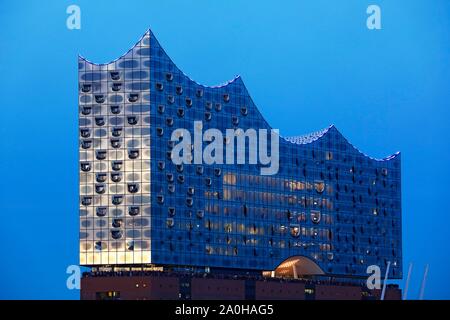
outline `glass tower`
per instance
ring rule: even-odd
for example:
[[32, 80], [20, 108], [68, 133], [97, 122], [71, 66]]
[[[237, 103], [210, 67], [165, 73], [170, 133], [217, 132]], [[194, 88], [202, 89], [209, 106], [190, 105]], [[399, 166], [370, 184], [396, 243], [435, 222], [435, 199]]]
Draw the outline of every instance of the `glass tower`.
[[[311, 134], [295, 137], [280, 137], [279, 145], [280, 157], [278, 174], [260, 175], [261, 164], [176, 164], [172, 161], [173, 131], [180, 127], [195, 132], [195, 122], [201, 121], [203, 131], [214, 127], [224, 132], [228, 129], [272, 129], [256, 108], [240, 76], [220, 86], [209, 87], [199, 84], [187, 77], [170, 59], [149, 30], [130, 51], [115, 61], [105, 64], [95, 64], [79, 56], [80, 263], [87, 266], [102, 265], [151, 265], [223, 268], [262, 271], [274, 270], [298, 258], [305, 259], [324, 275], [365, 277], [368, 265], [379, 265], [383, 271], [390, 262], [389, 278], [402, 278], [400, 153], [379, 160], [367, 156], [350, 144], [334, 126]], [[223, 146], [236, 142], [225, 138]]]

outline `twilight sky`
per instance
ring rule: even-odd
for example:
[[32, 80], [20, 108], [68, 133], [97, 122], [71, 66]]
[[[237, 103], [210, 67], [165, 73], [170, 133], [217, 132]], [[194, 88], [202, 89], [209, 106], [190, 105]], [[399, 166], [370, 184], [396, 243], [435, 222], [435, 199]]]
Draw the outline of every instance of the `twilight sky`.
[[[0, 243], [2, 247], [0, 299], [78, 299], [79, 291], [66, 289], [66, 266], [78, 263], [77, 53], [95, 62], [106, 62], [121, 56], [150, 28], [176, 64], [193, 79], [207, 85], [222, 83], [240, 73], [255, 102], [266, 119], [285, 136], [302, 134], [318, 130], [333, 124], [356, 146], [368, 155], [380, 158], [398, 151], [402, 151], [403, 259], [405, 276], [410, 262], [414, 263], [408, 298], [417, 298], [425, 264], [431, 265], [424, 298], [450, 300], [450, 229], [450, 202], [448, 198], [450, 174], [450, 149], [448, 136], [450, 111], [450, 0], [367, 0], [213, 1], [208, 0], [126, 1], [49, 0], [45, 1], [0, 1], [0, 79], [2, 115], [0, 129], [1, 158], [0, 213], [3, 222]], [[366, 8], [371, 4], [380, 5], [382, 15], [382, 30], [368, 30]], [[68, 30], [66, 9], [71, 3], [81, 7], [81, 30]]]

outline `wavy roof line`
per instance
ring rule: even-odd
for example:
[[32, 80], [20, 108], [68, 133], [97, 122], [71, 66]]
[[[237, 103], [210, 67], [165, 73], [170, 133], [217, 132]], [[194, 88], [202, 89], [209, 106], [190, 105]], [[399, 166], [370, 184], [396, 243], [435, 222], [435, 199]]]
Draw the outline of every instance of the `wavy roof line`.
[[[302, 145], [313, 143], [329, 133], [333, 129], [337, 131], [348, 144], [354, 148], [357, 152], [370, 159], [376, 161], [388, 161], [393, 159], [400, 155], [400, 151], [381, 159], [372, 157], [364, 153], [346, 139], [333, 124], [330, 126], [321, 130], [303, 135], [287, 137], [283, 137], [284, 140], [293, 144]], [[159, 43], [159, 42], [153, 34], [150, 27], [131, 48], [119, 57], [106, 63], [96, 63], [89, 60], [80, 54], [77, 56], [82, 60], [92, 65], [99, 66], [105, 66], [116, 62], [123, 58], [142, 42], [142, 40], [148, 35], [153, 36], [159, 47], [166, 55], [177, 69], [189, 80], [200, 86], [213, 89], [218, 88], [223, 88], [240, 79], [246, 91], [247, 90], [240, 75], [236, 75], [233, 79], [227, 81], [221, 84], [210, 86], [202, 84], [189, 77], [189, 75], [185, 74], [174, 62]], [[267, 124], [270, 127], [269, 123], [265, 119], [255, 104], [254, 104], [263, 119]], [[248, 98], [252, 99], [250, 94]]]
[[314, 132], [298, 136], [282, 137], [287, 141], [299, 145], [303, 145], [313, 143], [328, 134], [332, 130], [336, 130], [342, 137], [346, 142], [348, 144], [352, 147], [359, 153], [368, 158], [375, 161], [388, 161], [393, 159], [400, 155], [400, 151], [383, 158], [375, 158], [370, 156], [363, 152], [354, 145], [347, 140], [334, 125], [330, 125], [330, 126], [321, 130]]
[[334, 125], [330, 125], [330, 126], [324, 129], [314, 132], [302, 135], [297, 136], [283, 137], [285, 140], [294, 144], [308, 144], [313, 142], [317, 140], [326, 134], [333, 126]]
[[123, 58], [129, 53], [137, 46], [138, 46], [140, 42], [144, 39], [146, 35], [150, 35], [152, 30], [148, 29], [147, 30], [135, 44], [128, 50], [123, 54], [117, 58], [106, 63], [99, 63], [93, 62], [89, 60], [80, 54], [78, 55], [79, 57], [79, 59], [83, 60], [90, 64], [98, 66], [105, 66], [116, 62]]
[[[149, 28], [133, 46], [127, 51], [119, 57], [115, 59], [105, 63], [97, 63], [89, 60], [85, 57], [80, 54], [78, 55], [80, 59], [92, 65], [99, 66], [105, 66], [116, 62], [123, 58], [132, 51], [135, 47], [139, 45], [142, 40], [148, 35], [154, 37], [155, 41], [159, 43], [159, 42], [153, 34]], [[235, 75], [235, 77], [222, 83], [215, 85], [210, 86], [202, 84], [189, 77], [190, 76], [186, 74], [179, 68], [165, 51], [163, 47], [159, 45], [160, 49], [164, 51], [164, 53], [168, 56], [170, 60], [179, 71], [188, 79], [196, 84], [205, 88], [212, 88], [210, 89], [221, 88], [227, 86], [242, 77], [239, 75]]]

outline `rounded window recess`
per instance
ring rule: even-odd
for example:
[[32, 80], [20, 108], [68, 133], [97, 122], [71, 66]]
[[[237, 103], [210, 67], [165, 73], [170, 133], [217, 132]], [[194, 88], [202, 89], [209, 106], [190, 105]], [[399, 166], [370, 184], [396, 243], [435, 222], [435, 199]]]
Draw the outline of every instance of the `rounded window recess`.
[[107, 174], [105, 173], [96, 173], [96, 181], [100, 183], [101, 183], [105, 182], [107, 178]]
[[115, 81], [120, 80], [120, 73], [117, 71], [111, 71], [110, 73], [111, 79]]
[[106, 243], [100, 241], [96, 241], [95, 244], [95, 250], [100, 251], [106, 249], [107, 247]]
[[183, 175], [179, 175], [177, 179], [178, 182], [180, 183], [184, 183], [185, 179]]
[[205, 106], [206, 110], [207, 110], [211, 111], [212, 109], [212, 103], [210, 102], [206, 102]]
[[121, 136], [122, 132], [122, 128], [116, 127], [114, 128], [112, 128], [112, 136], [117, 137]]
[[186, 98], [185, 102], [187, 107], [191, 107], [193, 103], [192, 100], [193, 99], [187, 98]]
[[172, 228], [174, 225], [174, 219], [172, 218], [167, 218], [166, 223], [166, 224], [168, 228]]
[[81, 113], [84, 115], [89, 115], [91, 113], [92, 109], [92, 107], [90, 106], [83, 106], [81, 109]]
[[180, 86], [176, 86], [176, 92], [179, 96], [180, 95], [183, 93], [183, 88]]
[[168, 184], [168, 189], [169, 193], [174, 193], [175, 191], [175, 185], [171, 185], [173, 184], [169, 185]]
[[300, 234], [300, 227], [296, 225], [291, 225], [290, 228], [290, 232], [291, 236], [296, 237], [298, 237]]
[[122, 84], [120, 83], [113, 83], [112, 87], [112, 91], [117, 92], [121, 90]]
[[181, 171], [182, 173], [184, 169], [183, 164], [177, 164], [176, 166], [176, 170], [181, 173]]
[[105, 150], [96, 150], [96, 159], [99, 160], [104, 160], [106, 159], [107, 151]]
[[172, 160], [172, 151], [167, 151], [166, 156], [168, 160]]
[[130, 159], [137, 159], [139, 156], [139, 149], [131, 149], [129, 150], [128, 151], [128, 155]]
[[83, 141], [82, 139], [81, 145], [83, 149], [89, 149], [92, 145], [92, 140], [90, 139], [84, 139]]
[[186, 203], [188, 207], [192, 207], [193, 205], [193, 198], [188, 197], [186, 200]]
[[171, 73], [166, 73], [166, 80], [168, 81], [172, 81], [173, 79], [173, 74]]
[[139, 98], [139, 94], [137, 93], [130, 93], [128, 97], [128, 101], [132, 103], [137, 102]]
[[91, 205], [92, 203], [92, 197], [90, 196], [84, 196], [82, 199], [82, 205], [87, 206]]
[[230, 100], [230, 96], [227, 92], [227, 94], [224, 94], [223, 97], [224, 102], [229, 102]]
[[201, 89], [197, 89], [196, 91], [196, 95], [199, 99], [200, 98], [203, 96], [203, 90]]
[[164, 202], [164, 196], [162, 195], [157, 195], [157, 201], [159, 204], [163, 204]]
[[92, 85], [90, 84], [83, 84], [82, 87], [82, 89], [81, 89], [83, 93], [87, 93], [91, 91], [92, 87]]
[[104, 117], [95, 117], [95, 122], [97, 126], [101, 126], [105, 125], [105, 121]]
[[163, 105], [158, 105], [157, 109], [158, 111], [158, 113], [163, 114], [165, 110], [165, 106]]
[[91, 164], [88, 162], [82, 162], [80, 165], [82, 171], [85, 172], [89, 172], [91, 169]]
[[104, 95], [95, 95], [95, 99], [96, 103], [101, 104], [105, 102], [105, 98]]
[[133, 240], [129, 240], [131, 241], [128, 241], [126, 245], [127, 245], [127, 250], [132, 251], [134, 251], [135, 243]]
[[211, 186], [212, 184], [212, 179], [210, 178], [205, 178], [205, 185], [207, 186]]
[[168, 143], [168, 147], [170, 150], [174, 148], [173, 147], [175, 146], [175, 141], [171, 140], [169, 140]]
[[169, 182], [173, 182], [174, 180], [173, 174], [172, 173], [168, 173], [166, 177], [167, 177], [167, 181]]
[[202, 210], [198, 210], [196, 214], [197, 217], [201, 219], [204, 217], [204, 211]]
[[161, 161], [159, 161], [158, 164], [158, 169], [160, 170], [164, 170], [165, 168], [165, 162]]
[[174, 96], [170, 95], [168, 95], [167, 98], [167, 100], [169, 104], [173, 104], [175, 101], [175, 100]]
[[173, 207], [169, 207], [168, 209], [168, 213], [170, 217], [176, 216], [175, 215], [175, 208]]
[[128, 115], [127, 120], [130, 125], [136, 125], [138, 122], [138, 117], [136, 116], [129, 116]]
[[103, 184], [97, 184], [96, 183], [95, 188], [96, 193], [101, 194], [105, 193], [105, 185]]
[[194, 187], [188, 187], [187, 192], [187, 194], [191, 196], [194, 195], [195, 190]]
[[116, 115], [120, 113], [121, 111], [121, 107], [117, 105], [112, 105], [114, 106], [110, 106], [111, 113]]
[[178, 118], [179, 117], [183, 117], [185, 113], [184, 110], [185, 109], [179, 108], [177, 111]]
[[248, 114], [248, 109], [246, 107], [242, 107], [241, 110], [241, 114], [245, 116]]
[[122, 226], [123, 220], [124, 219], [113, 219], [112, 223], [112, 227], [116, 228], [120, 228]]
[[112, 230], [111, 233], [112, 238], [116, 240], [122, 238], [122, 236], [123, 234], [121, 230]]
[[156, 130], [158, 136], [163, 136], [164, 132], [163, 128], [159, 127], [157, 127]]
[[198, 166], [196, 169], [196, 173], [199, 175], [202, 175], [204, 171], [203, 167], [202, 166]]
[[112, 170], [117, 171], [121, 170], [122, 166], [122, 161], [113, 161], [112, 164]]
[[205, 112], [205, 119], [206, 121], [210, 121], [212, 117], [212, 114], [209, 112]]
[[141, 209], [137, 206], [130, 206], [128, 210], [128, 214], [131, 216], [137, 216], [139, 214], [140, 210]]
[[114, 195], [112, 199], [112, 204], [115, 205], [120, 205], [122, 203], [123, 199], [124, 198], [120, 195]]
[[121, 147], [121, 144], [120, 139], [116, 138], [111, 138], [111, 146], [112, 148], [116, 148], [116, 149]]
[[98, 217], [102, 217], [106, 216], [107, 212], [107, 207], [97, 207], [96, 210], [96, 214]]
[[221, 169], [220, 168], [216, 168], [215, 167], [214, 172], [216, 176], [220, 176], [221, 174]]
[[234, 116], [233, 115], [232, 120], [233, 125], [238, 125], [239, 124], [239, 120], [238, 117]]
[[81, 137], [86, 138], [90, 137], [90, 130], [87, 128], [82, 128], [81, 130], [80, 128], [80, 133]]
[[316, 224], [320, 222], [321, 219], [321, 215], [320, 211], [315, 211], [311, 210], [311, 221]]
[[162, 83], [156, 83], [156, 89], [159, 91], [163, 91], [164, 87]]
[[220, 103], [216, 103], [215, 106], [215, 110], [219, 112], [220, 111], [222, 110], [222, 105]]
[[117, 172], [113, 173], [115, 172], [111, 173], [111, 180], [116, 183], [121, 181], [122, 179], [122, 174]]
[[174, 122], [173, 118], [167, 118], [166, 121], [166, 125], [170, 127], [173, 126]]
[[327, 255], [328, 260], [330, 260], [330, 261], [334, 259], [334, 255], [333, 252], [328, 252]]
[[381, 171], [381, 172], [383, 176], [387, 176], [388, 174], [388, 170], [386, 168], [382, 168]]
[[139, 190], [139, 185], [135, 183], [129, 183], [128, 186], [128, 191], [131, 193], [137, 193]]
[[325, 183], [321, 181], [317, 182], [314, 183], [316, 192], [321, 193], [323, 193], [325, 189]]

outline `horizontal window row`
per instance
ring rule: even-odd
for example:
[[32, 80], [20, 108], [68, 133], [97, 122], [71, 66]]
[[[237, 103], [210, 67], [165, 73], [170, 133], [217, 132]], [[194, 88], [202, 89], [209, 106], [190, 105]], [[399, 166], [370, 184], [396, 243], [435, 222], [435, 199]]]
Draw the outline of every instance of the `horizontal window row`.
[[[126, 118], [129, 125], [135, 125], [138, 123], [139, 119], [139, 117], [135, 115], [130, 115], [126, 117]], [[94, 119], [96, 125], [99, 126], [104, 126], [106, 123], [106, 117], [102, 116], [96, 116]], [[84, 110], [87, 107], [83, 107]]]

